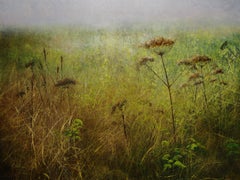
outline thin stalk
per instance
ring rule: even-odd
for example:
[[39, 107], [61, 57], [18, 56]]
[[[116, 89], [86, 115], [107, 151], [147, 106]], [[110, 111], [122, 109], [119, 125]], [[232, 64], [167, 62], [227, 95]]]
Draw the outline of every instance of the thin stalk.
[[[202, 84], [203, 86], [203, 90], [204, 100], [207, 108], [208, 105], [208, 102], [206, 94], [206, 88], [204, 75], [202, 78], [203, 79], [203, 83]], [[203, 75], [203, 71], [202, 68], [203, 68], [201, 65], [201, 74]]]
[[60, 59], [61, 67], [60, 65], [61, 71], [61, 78], [63, 78], [63, 56], [60, 57], [61, 61]]
[[34, 108], [34, 81], [35, 77], [33, 65], [31, 67], [32, 76], [31, 79], [31, 113], [30, 111], [31, 119], [30, 117], [31, 120], [31, 124], [33, 120]]
[[126, 141], [127, 142], [128, 142], [128, 138], [127, 133], [125, 120], [125, 116], [123, 112], [123, 110], [121, 115], [122, 119], [123, 127], [124, 134]]
[[45, 47], [43, 50], [44, 60], [45, 64], [47, 64], [47, 53]]
[[175, 144], [176, 142], [176, 132], [175, 117], [174, 112], [173, 101], [172, 97], [171, 84], [170, 84], [168, 75], [165, 63], [164, 62], [163, 55], [160, 55], [162, 63], [162, 65], [163, 67], [166, 80], [166, 86], [168, 90], [170, 104], [171, 112], [172, 124], [172, 128], [174, 139]]
[[165, 86], [168, 86], [166, 82], [152, 69], [147, 63], [146, 66], [152, 73], [153, 71], [154, 76], [155, 74], [156, 76], [157, 77], [163, 82]]

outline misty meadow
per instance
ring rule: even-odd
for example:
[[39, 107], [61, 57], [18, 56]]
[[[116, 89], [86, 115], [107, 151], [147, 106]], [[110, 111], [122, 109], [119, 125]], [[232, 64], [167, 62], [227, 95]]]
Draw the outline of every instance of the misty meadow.
[[[240, 71], [240, 30], [237, 15], [238, 7], [236, 1], [214, 5], [215, 11], [210, 10], [214, 3], [209, 8], [204, 0], [199, 8], [195, 8], [196, 1], [183, 1], [183, 5], [176, 3], [174, 12], [163, 8], [154, 0], [141, 11], [144, 0], [140, 1], [138, 7], [135, 1], [124, 11], [127, 15], [122, 17], [121, 7], [127, 7], [127, 2], [111, 4], [109, 0], [102, 0], [103, 6], [91, 5], [93, 14], [89, 14], [91, 1], [85, 4], [89, 11], [84, 10], [84, 2], [81, 1], [81, 16], [78, 20], [73, 0], [69, 5], [61, 6], [65, 1], [49, 5], [45, 13], [56, 5], [57, 10], [71, 10], [64, 19], [61, 13], [53, 11], [46, 16], [37, 11], [38, 15], [21, 20], [30, 11], [22, 12], [27, 7], [34, 7], [34, 1], [24, 1], [26, 5], [12, 6], [19, 11], [7, 18], [8, 13], [1, 10], [0, 34], [0, 179], [33, 179], [148, 180], [162, 179], [171, 180], [205, 179], [234, 180], [240, 179]], [[193, 14], [201, 19], [186, 19], [187, 15], [183, 13], [175, 19], [182, 6], [188, 6]], [[204, 21], [204, 10], [215, 17]], [[107, 10], [108, 13], [94, 18], [94, 15]], [[0, 2], [6, 9], [12, 3]], [[43, 3], [35, 2], [36, 7], [43, 7]], [[214, 16], [222, 9], [226, 10], [218, 16]], [[174, 1], [163, 6], [170, 8]], [[141, 22], [140, 13], [145, 13]], [[42, 20], [37, 24], [38, 16]], [[228, 13], [232, 7], [233, 14]], [[130, 13], [131, 7], [136, 7]]]

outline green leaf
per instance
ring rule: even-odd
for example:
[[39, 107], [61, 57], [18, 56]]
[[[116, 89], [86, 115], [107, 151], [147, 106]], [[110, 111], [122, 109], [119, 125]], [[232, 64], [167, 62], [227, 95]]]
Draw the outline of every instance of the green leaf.
[[162, 158], [162, 160], [168, 161], [170, 157], [170, 154], [165, 154]]
[[164, 168], [163, 171], [165, 171], [172, 168], [172, 165], [170, 164], [164, 164]]
[[175, 155], [173, 158], [174, 161], [176, 161], [182, 158], [184, 156], [180, 155]]
[[164, 141], [161, 142], [162, 146], [167, 147], [169, 146], [169, 141], [164, 140]]
[[197, 149], [198, 147], [199, 146], [195, 143], [193, 143], [192, 145], [191, 143], [190, 150], [192, 150], [193, 151]]
[[186, 166], [181, 162], [177, 160], [178, 161], [174, 162], [173, 166], [178, 167], [182, 169], [186, 168]]

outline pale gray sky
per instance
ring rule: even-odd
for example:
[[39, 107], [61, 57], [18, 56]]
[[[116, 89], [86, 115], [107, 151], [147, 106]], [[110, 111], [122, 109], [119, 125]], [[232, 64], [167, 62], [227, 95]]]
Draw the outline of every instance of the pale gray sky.
[[153, 23], [160, 23], [161, 21], [180, 20], [178, 19], [188, 20], [205, 19], [209, 21], [231, 22], [240, 24], [240, 0], [0, 0], [0, 26], [10, 26], [14, 25], [18, 26], [35, 25], [75, 24], [104, 25], [131, 23], [144, 23], [148, 22]]

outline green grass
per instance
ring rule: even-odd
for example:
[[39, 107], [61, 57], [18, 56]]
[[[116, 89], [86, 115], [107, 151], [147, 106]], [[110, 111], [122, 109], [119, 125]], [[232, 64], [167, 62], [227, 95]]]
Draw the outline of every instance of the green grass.
[[[11, 177], [17, 179], [118, 179], [239, 179], [240, 160], [239, 105], [240, 101], [239, 90], [239, 81], [240, 53], [237, 46], [240, 42], [238, 27], [232, 28], [224, 27], [200, 29], [182, 29], [174, 26], [165, 28], [125, 29], [70, 29], [20, 30], [2, 30], [0, 37], [0, 85], [0, 118], [1, 122], [0, 131], [1, 163], [2, 177]], [[148, 50], [138, 46], [157, 36], [162, 36], [175, 40], [174, 46], [164, 57], [170, 82], [176, 81], [171, 87], [173, 100], [176, 129], [176, 141], [173, 140], [171, 112], [169, 101], [168, 92], [161, 80], [145, 66], [137, 67], [140, 59], [147, 56], [153, 57], [156, 61], [147, 63], [160, 77], [164, 78], [163, 71], [160, 58]], [[197, 80], [189, 81], [191, 74], [201, 71], [199, 66], [197, 71], [178, 63], [182, 60], [187, 59], [197, 55], [205, 55], [213, 59], [203, 67], [201, 74], [204, 78], [205, 88], [201, 84], [197, 86], [193, 85]], [[76, 85], [67, 83], [63, 86], [57, 87], [57, 83], [67, 78], [76, 81]], [[215, 66], [223, 70], [223, 74], [213, 74]], [[221, 45], [227, 40], [227, 48], [220, 50]], [[34, 66], [25, 67], [28, 62], [34, 62]], [[46, 61], [42, 52], [46, 49]], [[181, 86], [187, 82], [186, 88]]]

